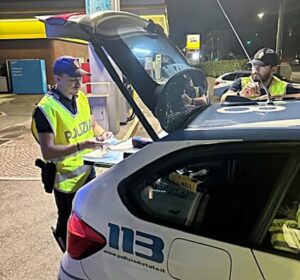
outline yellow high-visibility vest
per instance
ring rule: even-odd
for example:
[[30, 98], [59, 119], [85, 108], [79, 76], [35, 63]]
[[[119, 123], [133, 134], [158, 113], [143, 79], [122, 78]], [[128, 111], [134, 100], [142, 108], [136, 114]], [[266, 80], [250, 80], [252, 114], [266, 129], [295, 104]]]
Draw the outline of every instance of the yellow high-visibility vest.
[[269, 230], [271, 234], [271, 243], [273, 248], [284, 251], [291, 252], [298, 254], [300, 251], [300, 223], [299, 225], [300, 219], [300, 208], [299, 206], [296, 216], [296, 220], [288, 219], [274, 219], [271, 226]]
[[194, 87], [195, 89], [195, 95], [196, 99], [198, 97], [200, 97], [200, 88], [198, 87]]
[[[48, 94], [43, 97], [38, 106], [44, 114], [51, 126], [54, 134], [54, 144], [61, 145], [75, 144], [93, 137], [93, 133], [90, 108], [88, 100], [86, 96], [83, 92], [79, 91], [76, 101], [77, 105], [77, 113], [73, 114], [66, 108], [52, 95]], [[64, 157], [53, 159], [50, 161], [55, 163], [57, 169], [54, 188], [62, 192], [73, 193], [84, 184], [91, 171], [91, 167], [83, 164], [83, 155], [91, 151], [89, 148]], [[32, 132], [35, 138], [38, 140], [38, 133], [36, 129], [35, 119], [33, 117], [32, 124]]]
[[[273, 76], [272, 81], [268, 89], [268, 93], [269, 92], [271, 96], [278, 97], [285, 95], [288, 83], [277, 78], [278, 77]], [[249, 78], [251, 77], [243, 77], [241, 78], [241, 82], [242, 90], [247, 84], [252, 83], [252, 80]]]

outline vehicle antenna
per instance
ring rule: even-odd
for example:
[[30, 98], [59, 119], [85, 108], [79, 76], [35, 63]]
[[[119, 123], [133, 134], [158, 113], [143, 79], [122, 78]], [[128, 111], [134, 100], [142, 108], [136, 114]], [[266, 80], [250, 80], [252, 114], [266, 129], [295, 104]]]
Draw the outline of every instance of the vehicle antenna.
[[[251, 65], [253, 66], [253, 63], [251, 63], [251, 59], [240, 38], [233, 25], [231, 21], [227, 15], [224, 9], [219, 0], [217, 0], [217, 2], [221, 10], [228, 22], [236, 37], [244, 52], [245, 53], [248, 60]], [[260, 83], [265, 91], [267, 95], [267, 104], [273, 104], [272, 100], [271, 102], [271, 97], [268, 90], [267, 89], [262, 81], [260, 76], [258, 75], [257, 75], [259, 79]], [[254, 83], [254, 81], [251, 74], [250, 78], [253, 83]]]

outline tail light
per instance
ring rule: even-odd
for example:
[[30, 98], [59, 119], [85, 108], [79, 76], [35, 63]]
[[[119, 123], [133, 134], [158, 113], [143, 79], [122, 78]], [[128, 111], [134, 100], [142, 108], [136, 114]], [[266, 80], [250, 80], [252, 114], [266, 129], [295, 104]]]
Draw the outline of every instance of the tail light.
[[215, 80], [215, 85], [214, 83], [215, 86], [220, 84], [220, 81], [219, 80]]
[[96, 231], [84, 222], [73, 212], [70, 217], [68, 221], [67, 249], [67, 251], [72, 258], [77, 259], [82, 259], [87, 257], [91, 255], [105, 247], [107, 243], [105, 237]]

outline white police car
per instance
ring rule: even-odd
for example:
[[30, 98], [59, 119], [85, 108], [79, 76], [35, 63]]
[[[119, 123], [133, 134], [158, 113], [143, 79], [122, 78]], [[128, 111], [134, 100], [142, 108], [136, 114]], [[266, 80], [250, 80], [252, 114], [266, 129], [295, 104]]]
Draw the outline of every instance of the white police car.
[[[88, 16], [53, 17], [45, 18], [48, 36], [78, 38], [91, 41], [95, 50], [122, 92], [128, 99], [154, 142], [119, 163], [79, 190], [74, 200], [73, 211], [69, 221], [67, 251], [63, 257], [59, 272], [59, 279], [239, 279], [300, 279], [300, 233], [299, 229], [300, 173], [300, 103], [296, 101], [279, 101], [272, 104], [250, 102], [222, 105], [217, 104], [199, 108], [183, 104], [181, 97], [187, 75], [193, 79], [194, 85], [206, 92], [206, 81], [202, 72], [191, 67], [180, 53], [169, 42], [159, 27], [136, 16], [121, 12], [106, 12]], [[125, 75], [148, 107], [158, 119], [168, 135], [160, 139], [129, 95], [111, 63], [111, 58]]]

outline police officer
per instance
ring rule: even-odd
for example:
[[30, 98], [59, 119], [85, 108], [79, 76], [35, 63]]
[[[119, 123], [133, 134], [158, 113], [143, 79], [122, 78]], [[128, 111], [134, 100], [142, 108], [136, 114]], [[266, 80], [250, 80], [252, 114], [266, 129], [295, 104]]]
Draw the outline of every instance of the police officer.
[[33, 112], [32, 127], [32, 131], [34, 136], [39, 143], [44, 160], [54, 162], [56, 166], [56, 172], [54, 182], [54, 194], [56, 203], [58, 210], [58, 217], [55, 235], [56, 239], [62, 240], [65, 246], [66, 240], [66, 235], [67, 221], [71, 211], [73, 199], [77, 190], [89, 181], [95, 177], [95, 171], [93, 167], [83, 164], [83, 155], [89, 152], [93, 149], [102, 149], [101, 142], [94, 135], [101, 136], [102, 140], [106, 140], [112, 136], [112, 132], [105, 132], [96, 122], [91, 113], [90, 105], [86, 96], [80, 89], [81, 85], [81, 79], [83, 75], [89, 75], [89, 73], [80, 68], [78, 61], [74, 57], [68, 56], [62, 56], [56, 60], [53, 68], [53, 72], [56, 85], [49, 93], [42, 98], [37, 107]]
[[201, 91], [200, 87], [195, 87], [192, 79], [189, 75], [185, 74], [184, 76], [185, 82], [185, 86], [184, 91], [181, 97], [184, 104], [188, 106], [192, 105], [195, 106], [202, 106], [206, 105], [208, 101], [207, 100], [205, 94], [202, 92]]
[[[279, 61], [278, 57], [274, 50], [269, 48], [263, 48], [256, 52], [253, 59], [250, 63], [252, 64], [252, 72], [251, 77], [245, 77], [237, 79], [231, 86], [227, 92], [221, 97], [221, 102], [225, 101], [226, 97], [230, 95], [237, 95], [253, 99], [262, 99], [267, 97], [264, 87], [266, 88], [272, 97], [282, 97], [286, 94], [295, 94], [300, 93], [300, 88], [298, 84], [292, 84], [284, 81], [273, 75], [277, 72], [277, 68]], [[263, 83], [264, 88], [260, 82], [260, 81]]]
[[286, 206], [280, 208], [278, 212], [279, 217], [276, 217], [273, 221], [269, 230], [271, 234], [271, 243], [273, 248], [280, 250], [294, 253], [299, 254], [300, 250], [300, 206], [299, 201], [294, 201], [292, 207]]

